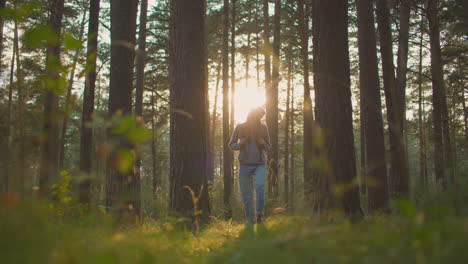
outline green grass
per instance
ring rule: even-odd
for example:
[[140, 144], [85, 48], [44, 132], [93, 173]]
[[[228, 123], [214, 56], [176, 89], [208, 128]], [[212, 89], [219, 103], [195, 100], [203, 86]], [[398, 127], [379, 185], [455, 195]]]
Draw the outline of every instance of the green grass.
[[0, 263], [142, 263], [304, 263], [468, 263], [468, 254], [466, 250], [468, 243], [468, 218], [455, 212], [448, 207], [440, 206], [426, 206], [426, 209], [417, 209], [411, 202], [400, 202], [397, 206], [401, 213], [393, 215], [367, 218], [358, 223], [352, 224], [343, 219], [319, 220], [303, 216], [273, 216], [268, 218], [264, 224], [249, 229], [241, 223], [215, 220], [196, 234], [182, 227], [177, 219], [158, 220], [147, 219], [140, 226], [124, 229], [116, 228], [110, 217], [103, 215], [88, 216], [77, 219], [52, 216], [50, 210], [37, 206], [20, 205], [16, 208], [0, 209]]

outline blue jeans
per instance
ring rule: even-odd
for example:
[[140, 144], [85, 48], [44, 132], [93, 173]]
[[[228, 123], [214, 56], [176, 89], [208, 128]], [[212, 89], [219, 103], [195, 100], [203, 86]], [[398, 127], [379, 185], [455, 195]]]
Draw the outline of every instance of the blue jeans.
[[[265, 173], [265, 165], [240, 165], [239, 176], [239, 180], [241, 193], [244, 205], [244, 209], [245, 213], [247, 219], [250, 224], [254, 224], [256, 222], [255, 211], [257, 215], [258, 214], [263, 214], [264, 204], [264, 195]], [[256, 208], [254, 202], [254, 189], [256, 194]]]

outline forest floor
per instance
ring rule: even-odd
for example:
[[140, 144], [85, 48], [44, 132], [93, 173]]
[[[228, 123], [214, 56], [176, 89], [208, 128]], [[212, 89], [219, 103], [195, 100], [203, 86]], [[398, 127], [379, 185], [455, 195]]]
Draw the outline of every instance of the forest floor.
[[398, 213], [384, 216], [368, 217], [354, 224], [339, 217], [319, 220], [306, 216], [277, 215], [268, 217], [265, 222], [249, 229], [242, 223], [214, 219], [211, 224], [202, 227], [199, 233], [184, 229], [178, 219], [154, 220], [148, 219], [138, 226], [123, 230], [116, 228], [108, 217], [99, 215], [76, 218], [51, 216], [50, 209], [33, 206], [13, 209], [0, 206], [0, 262], [5, 264], [14, 263], [135, 263], [139, 264], [162, 263], [336, 263], [468, 263], [468, 255], [466, 251], [468, 243], [468, 219], [465, 205], [460, 210], [453, 206], [447, 206], [439, 204], [418, 208], [411, 202], [400, 202], [397, 206]]

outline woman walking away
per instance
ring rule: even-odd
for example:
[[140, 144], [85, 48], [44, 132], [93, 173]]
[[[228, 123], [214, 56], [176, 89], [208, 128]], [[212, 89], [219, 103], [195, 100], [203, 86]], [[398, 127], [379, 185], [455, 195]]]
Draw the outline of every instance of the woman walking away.
[[[229, 145], [233, 151], [240, 151], [238, 158], [240, 163], [239, 178], [240, 188], [243, 201], [245, 214], [249, 224], [253, 224], [262, 222], [264, 206], [265, 160], [265, 152], [269, 150], [271, 145], [267, 127], [260, 122], [265, 113], [263, 108], [258, 107], [251, 110], [248, 115], [246, 122], [238, 125], [234, 130]], [[254, 190], [256, 194], [256, 207], [254, 203]]]

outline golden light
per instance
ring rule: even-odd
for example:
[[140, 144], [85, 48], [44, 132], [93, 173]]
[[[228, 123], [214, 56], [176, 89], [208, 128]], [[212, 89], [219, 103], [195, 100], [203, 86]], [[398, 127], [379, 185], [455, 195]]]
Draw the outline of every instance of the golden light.
[[248, 79], [246, 85], [245, 79], [237, 83], [234, 97], [235, 103], [235, 119], [236, 123], [241, 123], [245, 121], [248, 114], [251, 109], [260, 106], [264, 106], [265, 102], [265, 97], [264, 90], [259, 88], [255, 79]]

